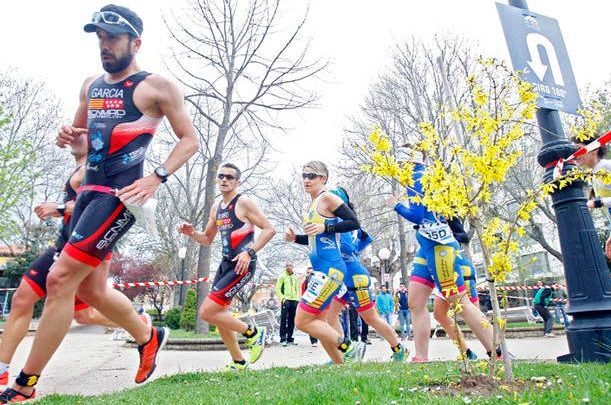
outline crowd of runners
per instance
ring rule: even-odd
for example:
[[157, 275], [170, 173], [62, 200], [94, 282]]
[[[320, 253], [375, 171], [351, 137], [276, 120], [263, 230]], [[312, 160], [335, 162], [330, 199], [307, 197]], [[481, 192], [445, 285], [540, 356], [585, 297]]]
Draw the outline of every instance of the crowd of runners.
[[[62, 217], [62, 228], [54, 246], [33, 262], [13, 297], [12, 309], [0, 345], [0, 384], [9, 385], [9, 364], [19, 343], [25, 335], [36, 302], [46, 296], [45, 305], [29, 356], [14, 381], [0, 396], [0, 403], [19, 402], [34, 398], [36, 385], [43, 371], [65, 336], [73, 318], [85, 323], [116, 325], [126, 330], [138, 344], [140, 363], [135, 375], [135, 383], [144, 383], [155, 371], [158, 354], [167, 340], [169, 332], [166, 328], [152, 326], [150, 320], [138, 314], [126, 296], [106, 284], [113, 247], [134, 223], [139, 209], [171, 175], [183, 166], [199, 147], [195, 130], [185, 108], [182, 93], [175, 83], [161, 76], [141, 70], [136, 60], [144, 24], [134, 12], [124, 7], [109, 5], [97, 11], [83, 29], [97, 36], [104, 73], [85, 80], [80, 91], [80, 101], [72, 124], [60, 128], [56, 144], [62, 148], [70, 147], [76, 162], [75, 169], [66, 183], [63, 202], [42, 204], [35, 209], [39, 218]], [[283, 231], [286, 242], [307, 245], [313, 273], [299, 302], [295, 319], [295, 327], [319, 340], [333, 364], [357, 361], [363, 358], [366, 346], [361, 342], [353, 342], [343, 334], [338, 315], [346, 304], [353, 306], [367, 323], [389, 344], [389, 358], [393, 361], [410, 361], [410, 352], [401, 342], [394, 329], [379, 317], [370, 294], [370, 275], [358, 256], [373, 239], [362, 227], [347, 189], [328, 189], [329, 171], [324, 162], [312, 161], [302, 165], [303, 189], [312, 200], [303, 217], [302, 233], [290, 228]], [[217, 181], [221, 198], [213, 205], [205, 229], [199, 230], [194, 224], [182, 223], [177, 230], [201, 245], [210, 245], [219, 232], [222, 245], [222, 258], [209, 294], [199, 309], [200, 319], [216, 326], [231, 356], [227, 370], [241, 371], [259, 359], [264, 349], [265, 330], [238, 320], [227, 310], [233, 297], [254, 276], [258, 254], [277, 233], [261, 208], [249, 197], [238, 192], [242, 172], [235, 164], [225, 163], [218, 168]], [[452, 339], [460, 342], [461, 355], [471, 359], [475, 357], [446, 313], [451, 306], [462, 305], [461, 315], [491, 357], [504, 355], [494, 344], [490, 325], [476, 304], [475, 269], [463, 252], [462, 244], [469, 243], [461, 223], [456, 218], [443, 218], [422, 205], [392, 197], [388, 205], [414, 226], [419, 247], [409, 281], [409, 306], [412, 312], [415, 351], [411, 357], [412, 362], [428, 362], [430, 322], [427, 301], [434, 289], [438, 292], [434, 305], [436, 317]], [[159, 122], [166, 117], [178, 140], [165, 162], [149, 174], [144, 175], [144, 159]], [[425, 167], [422, 159], [412, 152], [409, 158], [414, 164], [414, 186], [405, 190], [408, 197], [422, 196], [421, 178]], [[249, 352], [248, 360], [242, 355], [235, 333], [245, 336]], [[255, 239], [255, 227], [262, 229]]]

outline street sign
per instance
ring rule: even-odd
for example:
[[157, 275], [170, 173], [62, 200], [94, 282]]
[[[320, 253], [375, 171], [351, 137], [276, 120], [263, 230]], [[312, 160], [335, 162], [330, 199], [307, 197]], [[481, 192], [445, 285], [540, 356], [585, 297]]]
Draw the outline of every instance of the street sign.
[[575, 114], [581, 103], [567, 51], [560, 30], [557, 20], [524, 9], [496, 3], [498, 11], [514, 69], [523, 72], [523, 78], [533, 84], [540, 97], [536, 100], [539, 107], [555, 110], [560, 110]]

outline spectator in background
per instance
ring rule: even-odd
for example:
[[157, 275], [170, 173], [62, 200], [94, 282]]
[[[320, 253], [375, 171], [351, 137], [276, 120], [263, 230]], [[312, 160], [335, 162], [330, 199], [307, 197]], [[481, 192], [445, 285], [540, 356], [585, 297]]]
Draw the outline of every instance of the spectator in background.
[[534, 305], [534, 298], [537, 294], [539, 290], [543, 287], [543, 282], [540, 280], [539, 279], [536, 283], [536, 288], [532, 290], [533, 298], [533, 308], [532, 313], [534, 317], [540, 316], [540, 315]]
[[[313, 271], [312, 267], [308, 267], [307, 269], [305, 278], [301, 286], [301, 294], [303, 295], [307, 288], [309, 281], [312, 276]], [[318, 344], [318, 339], [310, 335], [309, 336], [310, 342], [312, 347], [316, 347]]]
[[299, 283], [292, 263], [286, 263], [285, 269], [278, 279], [276, 285], [276, 294], [281, 301], [280, 339], [281, 345], [286, 346], [289, 344], [295, 344], [293, 336], [295, 325], [295, 317], [300, 295], [299, 292]]
[[[565, 329], [569, 326], [569, 322], [568, 317], [566, 311], [566, 302], [561, 301], [554, 302], [555, 315], [555, 319], [557, 323], [563, 323], [565, 328]], [[562, 288], [558, 288], [552, 295], [553, 298], [560, 299], [564, 300], [568, 298], [566, 291]], [[563, 318], [563, 322], [561, 322], [560, 318], [561, 314]]]
[[399, 289], [395, 295], [395, 305], [397, 308], [398, 316], [400, 324], [400, 331], [401, 337], [403, 340], [407, 336], [409, 340], [413, 339], [412, 335], [411, 318], [409, 309], [408, 304], [408, 292], [405, 284], [401, 283]]
[[395, 308], [392, 296], [388, 292], [386, 287], [382, 285], [380, 293], [377, 297], [376, 304], [378, 311], [383, 319], [390, 325], [392, 325], [391, 318], [391, 314], [393, 314]]
[[[548, 309], [550, 304], [553, 292], [552, 287], [543, 286], [539, 288], [534, 298], [534, 307], [544, 320], [544, 336], [552, 338], [556, 336], [552, 332], [553, 322], [552, 317]], [[554, 289], [558, 288], [554, 285]]]

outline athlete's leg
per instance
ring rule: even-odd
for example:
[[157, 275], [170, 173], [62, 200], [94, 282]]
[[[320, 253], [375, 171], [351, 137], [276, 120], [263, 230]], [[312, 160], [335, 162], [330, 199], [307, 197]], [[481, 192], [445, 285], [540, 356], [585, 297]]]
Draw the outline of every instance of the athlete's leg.
[[[238, 275], [235, 271], [236, 262], [225, 259], [223, 259], [219, 266], [209, 294], [199, 309], [199, 317], [204, 321], [217, 326], [218, 328], [243, 334], [247, 332], [250, 327], [244, 322], [234, 317], [228, 310], [232, 300], [236, 293], [246, 284], [251, 280], [254, 275], [256, 268], [256, 261], [251, 261], [248, 272]], [[234, 335], [230, 342], [237, 344], [237, 339]]]
[[151, 327], [142, 322], [131, 302], [124, 294], [108, 286], [107, 282], [107, 278], [109, 267], [109, 261], [104, 261], [81, 282], [78, 291], [78, 296], [87, 303], [95, 308], [112, 322], [126, 330], [134, 339], [140, 345], [146, 343], [151, 337]]
[[333, 299], [329, 307], [325, 312], [327, 321], [339, 335], [343, 338], [343, 330], [339, 319], [339, 315], [344, 308], [345, 304], [340, 301]]
[[11, 302], [11, 309], [2, 334], [2, 339], [0, 343], [0, 362], [9, 364], [18, 346], [26, 335], [31, 321], [35, 304], [41, 299], [41, 296], [36, 292], [33, 289], [23, 277], [20, 284], [13, 296]]
[[241, 362], [245, 360], [241, 351], [237, 337], [236, 332], [232, 330], [228, 330], [217, 326], [217, 330], [229, 352], [231, 357], [234, 362]]
[[435, 295], [434, 302], [434, 317], [446, 332], [449, 338], [454, 342], [458, 342], [460, 347], [459, 348], [461, 353], [465, 353], [467, 351], [468, 347], [464, 339], [463, 333], [456, 327], [453, 319], [449, 317], [447, 313], [450, 308], [449, 303], [443, 299]]
[[98, 325], [107, 327], [114, 328], [118, 327], [118, 325], [100, 313], [99, 311], [92, 307], [87, 307], [79, 310], [75, 309], [74, 319], [80, 324], [85, 325]]
[[318, 339], [331, 359], [336, 364], [343, 364], [343, 354], [337, 347], [344, 341], [343, 334], [338, 333], [332, 326], [327, 323], [326, 318], [326, 314], [322, 313], [310, 313], [303, 309], [301, 303], [297, 310], [295, 321], [296, 327], [300, 330]]
[[[48, 362], [59, 346], [68, 331], [73, 317], [75, 293], [79, 284], [94, 268], [74, 259], [62, 252], [55, 264], [47, 279], [47, 297], [40, 321], [29, 356], [23, 368], [22, 372], [28, 375], [40, 375]], [[33, 387], [26, 387], [15, 384], [15, 389], [27, 395], [33, 393]]]
[[457, 295], [450, 297], [450, 302], [454, 302], [459, 301], [462, 305], [462, 310], [460, 313], [463, 319], [485, 348], [487, 352], [492, 352], [495, 350], [493, 342], [493, 330], [488, 320], [478, 307], [476, 307], [470, 300], [466, 294], [457, 294]]
[[415, 347], [415, 357], [424, 360], [428, 359], [428, 353], [430, 334], [430, 316], [427, 307], [427, 302], [432, 290], [431, 286], [414, 280], [410, 280], [409, 287], [408, 304], [413, 317], [413, 331]]
[[389, 343], [391, 347], [396, 347], [399, 343], [397, 335], [394, 329], [386, 322], [381, 318], [375, 309], [372, 307], [363, 311], [359, 312], [359, 314], [367, 324], [374, 328], [378, 334], [379, 334]]
[[46, 295], [46, 283], [48, 274], [51, 267], [55, 261], [55, 256], [57, 252], [55, 248], [49, 248], [35, 259], [30, 265], [28, 270], [23, 276], [20, 285], [13, 295], [11, 309], [7, 322], [4, 326], [0, 348], [0, 367], [0, 379], [4, 380], [4, 372], [12, 358], [17, 347], [26, 334], [31, 320], [35, 303]]
[[201, 305], [199, 312], [199, 318], [206, 322], [214, 325], [218, 328], [228, 331], [237, 332], [243, 334], [248, 330], [249, 325], [233, 316], [228, 310], [226, 305], [221, 305], [214, 301], [208, 296]]

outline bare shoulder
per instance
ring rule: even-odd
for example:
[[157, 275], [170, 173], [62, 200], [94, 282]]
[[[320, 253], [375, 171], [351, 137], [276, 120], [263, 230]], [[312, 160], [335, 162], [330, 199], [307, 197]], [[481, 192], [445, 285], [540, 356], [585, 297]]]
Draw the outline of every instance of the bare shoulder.
[[321, 195], [321, 203], [319, 206], [321, 211], [322, 211], [326, 214], [333, 213], [343, 202], [338, 196], [330, 192], [326, 191]]
[[253, 199], [246, 195], [241, 195], [237, 202], [236, 207], [241, 207], [239, 208], [250, 210], [254, 208], [256, 209], [257, 205]]
[[179, 86], [173, 81], [160, 74], [151, 74], [147, 76], [143, 82], [150, 86], [154, 89], [162, 94], [169, 92], [177, 92], [181, 93]]

